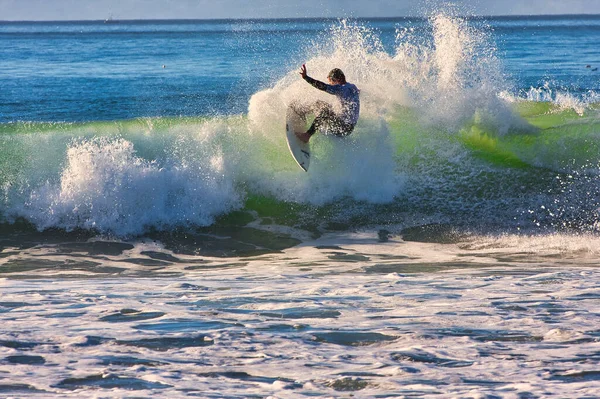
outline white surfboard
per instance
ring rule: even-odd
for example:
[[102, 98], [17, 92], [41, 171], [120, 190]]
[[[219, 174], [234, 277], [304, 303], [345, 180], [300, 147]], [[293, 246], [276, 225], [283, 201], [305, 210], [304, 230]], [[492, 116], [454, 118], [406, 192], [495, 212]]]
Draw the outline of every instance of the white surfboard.
[[293, 105], [289, 105], [286, 114], [286, 134], [288, 147], [293, 157], [299, 166], [305, 171], [307, 171], [310, 163], [310, 148], [308, 143], [304, 143], [296, 136], [296, 132], [306, 132], [307, 129], [305, 115], [304, 115], [296, 110]]

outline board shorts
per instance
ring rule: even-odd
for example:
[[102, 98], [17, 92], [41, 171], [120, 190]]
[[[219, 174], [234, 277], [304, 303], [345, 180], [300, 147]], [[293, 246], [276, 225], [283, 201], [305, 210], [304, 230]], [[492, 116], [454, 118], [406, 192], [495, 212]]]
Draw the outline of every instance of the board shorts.
[[323, 123], [319, 128], [324, 131], [325, 134], [329, 134], [342, 137], [351, 134], [354, 128], [354, 125], [349, 124], [337, 117], [338, 118], [334, 118], [324, 121]]

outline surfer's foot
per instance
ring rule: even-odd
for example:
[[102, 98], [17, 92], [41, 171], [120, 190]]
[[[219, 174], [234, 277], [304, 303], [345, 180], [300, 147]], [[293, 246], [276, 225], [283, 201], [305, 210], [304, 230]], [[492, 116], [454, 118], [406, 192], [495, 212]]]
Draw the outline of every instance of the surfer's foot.
[[298, 132], [295, 133], [299, 140], [305, 143], [308, 143], [310, 139], [311, 136], [312, 135], [307, 132], [302, 133]]

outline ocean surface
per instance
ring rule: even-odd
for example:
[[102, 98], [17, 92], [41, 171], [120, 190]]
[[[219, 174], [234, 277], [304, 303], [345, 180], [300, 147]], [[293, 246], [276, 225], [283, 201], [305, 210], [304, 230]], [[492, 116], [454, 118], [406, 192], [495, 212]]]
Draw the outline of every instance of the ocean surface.
[[[599, 398], [600, 386], [600, 16], [465, 18], [443, 9], [424, 18], [161, 21], [0, 22], [0, 397], [331, 398]], [[285, 139], [285, 110], [290, 103], [333, 99], [300, 80], [299, 67], [305, 62], [310, 76], [323, 80], [335, 66], [361, 89], [361, 117], [352, 135], [342, 139], [318, 133], [311, 141], [312, 161], [306, 173], [291, 159]]]

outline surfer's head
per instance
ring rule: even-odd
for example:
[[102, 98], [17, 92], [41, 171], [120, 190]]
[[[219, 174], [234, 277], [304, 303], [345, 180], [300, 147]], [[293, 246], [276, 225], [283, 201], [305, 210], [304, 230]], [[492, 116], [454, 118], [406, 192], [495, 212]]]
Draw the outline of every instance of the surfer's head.
[[346, 83], [346, 79], [344, 74], [341, 69], [335, 68], [329, 72], [328, 77], [328, 78], [331, 83], [338, 84], [344, 84]]

